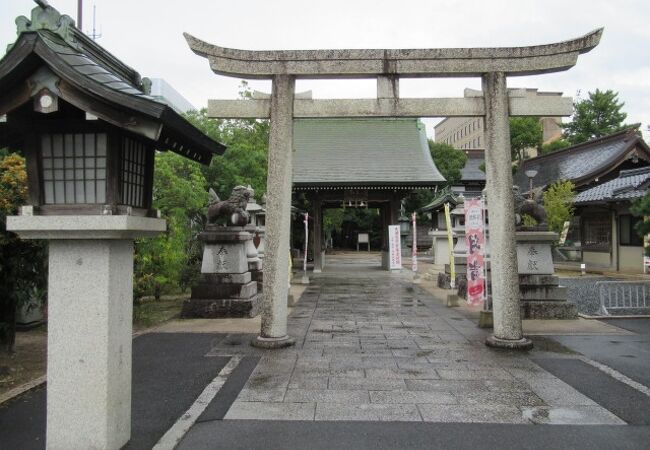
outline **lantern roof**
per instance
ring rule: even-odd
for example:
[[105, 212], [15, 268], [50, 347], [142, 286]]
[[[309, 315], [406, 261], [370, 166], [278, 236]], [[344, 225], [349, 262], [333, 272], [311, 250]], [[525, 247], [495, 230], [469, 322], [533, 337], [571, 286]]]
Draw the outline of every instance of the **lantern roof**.
[[[149, 140], [159, 151], [169, 150], [201, 163], [209, 164], [214, 154], [223, 154], [225, 146], [208, 137], [169, 106], [149, 96], [150, 82], [83, 33], [69, 16], [63, 15], [44, 1], [40, 0], [31, 13], [31, 19], [21, 16], [16, 19], [18, 37], [0, 61], [0, 116], [5, 115], [28, 101], [42, 89], [46, 88], [60, 98], [91, 115]], [[12, 136], [16, 135], [16, 128], [9, 121], [0, 123], [0, 146], [7, 145]]]

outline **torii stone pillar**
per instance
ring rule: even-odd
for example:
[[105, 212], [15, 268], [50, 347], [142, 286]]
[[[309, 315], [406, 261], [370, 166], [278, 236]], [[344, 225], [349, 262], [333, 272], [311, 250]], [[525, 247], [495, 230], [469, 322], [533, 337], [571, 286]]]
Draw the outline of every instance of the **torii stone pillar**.
[[486, 186], [488, 199], [499, 199], [500, 201], [490, 202], [490, 241], [492, 252], [491, 262], [492, 290], [493, 297], [500, 300], [493, 303], [494, 335], [489, 337], [486, 342], [489, 346], [508, 348], [532, 348], [532, 341], [523, 337], [520, 308], [518, 272], [516, 246], [516, 241], [512, 238], [515, 234], [515, 219], [509, 121], [507, 84], [504, 72], [492, 72], [484, 75], [482, 79], [485, 107]]
[[[288, 219], [291, 196], [291, 118], [394, 117], [485, 117], [486, 139], [487, 185], [491, 211], [491, 250], [495, 333], [486, 343], [495, 347], [527, 349], [531, 342], [523, 338], [519, 305], [509, 133], [508, 116], [560, 117], [572, 115], [572, 100], [566, 97], [542, 96], [531, 98], [506, 88], [506, 77], [549, 73], [567, 70], [576, 64], [579, 55], [588, 52], [598, 45], [603, 29], [598, 29], [576, 39], [545, 45], [506, 48], [380, 49], [249, 51], [219, 47], [185, 34], [189, 47], [197, 54], [208, 59], [214, 73], [242, 78], [273, 79], [272, 99], [232, 100], [208, 100], [208, 115], [219, 118], [271, 118], [268, 194], [270, 200], [267, 227], [270, 260], [265, 267], [265, 304], [260, 342], [287, 343], [285, 309], [286, 288], [280, 280], [287, 279], [283, 253], [288, 251]], [[324, 79], [349, 78], [377, 78], [378, 93], [376, 99], [354, 99], [318, 100], [293, 98], [293, 82], [295, 78]], [[463, 98], [399, 98], [399, 78], [479, 77], [483, 79], [483, 95]]]
[[270, 134], [269, 140], [266, 215], [266, 250], [264, 263], [263, 294], [261, 321], [261, 333], [252, 343], [255, 347], [268, 348], [280, 348], [292, 345], [294, 341], [287, 335], [287, 326], [288, 266], [286, 262], [290, 251], [291, 205], [292, 187], [293, 107], [295, 87], [295, 78], [289, 75], [275, 75], [272, 82]]

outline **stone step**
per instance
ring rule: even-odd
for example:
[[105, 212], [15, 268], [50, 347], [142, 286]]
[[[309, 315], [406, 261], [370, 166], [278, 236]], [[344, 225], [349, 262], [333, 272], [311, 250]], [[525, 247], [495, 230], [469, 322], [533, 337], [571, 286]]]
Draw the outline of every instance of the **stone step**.
[[521, 314], [523, 319], [563, 319], [572, 320], [578, 318], [576, 306], [575, 304], [564, 301], [523, 301], [521, 304]]
[[247, 299], [200, 299], [192, 298], [184, 301], [180, 317], [187, 318], [249, 318], [257, 316], [259, 314], [261, 298], [256, 295]]
[[194, 299], [248, 299], [257, 294], [257, 281], [249, 281], [248, 283], [242, 284], [235, 284], [231, 283], [227, 284], [219, 284], [205, 283], [201, 282], [192, 287], [191, 298]]
[[520, 286], [559, 286], [559, 277], [552, 275], [525, 275], [519, 274], [519, 282]]
[[567, 299], [567, 288], [562, 286], [520, 286], [520, 299], [523, 301], [531, 301], [535, 300], [544, 301], [559, 301]]

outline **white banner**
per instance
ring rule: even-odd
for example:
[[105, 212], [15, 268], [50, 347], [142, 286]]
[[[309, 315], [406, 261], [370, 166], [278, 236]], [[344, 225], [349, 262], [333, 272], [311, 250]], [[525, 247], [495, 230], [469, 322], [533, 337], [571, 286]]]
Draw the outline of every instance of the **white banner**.
[[412, 243], [412, 271], [416, 273], [418, 269], [417, 258], [417, 229], [416, 214], [415, 211], [412, 215], [412, 232], [413, 236]]
[[389, 225], [388, 229], [389, 241], [389, 268], [390, 270], [402, 268], [401, 253], [400, 230], [400, 225]]

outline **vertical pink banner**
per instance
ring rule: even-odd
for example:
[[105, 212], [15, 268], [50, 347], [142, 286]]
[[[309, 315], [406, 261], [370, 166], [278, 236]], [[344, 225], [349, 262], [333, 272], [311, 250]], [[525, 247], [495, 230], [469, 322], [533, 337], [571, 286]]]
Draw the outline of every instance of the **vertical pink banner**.
[[465, 200], [464, 204], [465, 212], [465, 234], [467, 249], [467, 300], [469, 304], [476, 305], [480, 304], [485, 298], [485, 263], [484, 258], [485, 252], [485, 243], [482, 199], [478, 198]]

